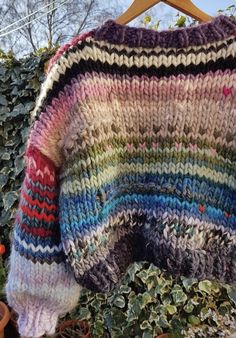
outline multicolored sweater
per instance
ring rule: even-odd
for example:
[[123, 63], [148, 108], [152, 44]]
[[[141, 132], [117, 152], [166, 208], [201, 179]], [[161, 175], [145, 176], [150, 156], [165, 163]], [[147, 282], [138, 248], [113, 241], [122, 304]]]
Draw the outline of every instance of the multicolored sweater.
[[232, 283], [236, 283], [236, 20], [220, 14], [209, 22], [186, 28], [164, 31], [118, 24], [115, 20], [109, 19], [94, 29], [75, 37], [61, 48], [50, 61], [47, 75], [37, 99], [25, 152], [25, 176], [20, 193], [19, 207], [16, 212], [8, 278], [6, 289], [8, 302], [19, 315], [18, 324], [21, 335], [33, 337], [54, 333], [58, 318], [75, 307], [78, 303], [81, 287], [85, 287], [96, 292], [109, 292], [119, 285], [130, 264], [136, 261], [146, 260], [173, 274]]

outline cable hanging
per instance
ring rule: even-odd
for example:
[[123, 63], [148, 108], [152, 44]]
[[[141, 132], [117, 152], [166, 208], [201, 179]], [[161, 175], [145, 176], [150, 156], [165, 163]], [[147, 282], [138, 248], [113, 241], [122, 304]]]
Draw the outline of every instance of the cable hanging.
[[31, 13], [24, 17], [16, 21], [5, 27], [1, 29], [0, 28], [0, 33], [6, 30], [22, 21], [23, 21], [29, 17], [41, 11], [45, 8], [49, 7], [51, 4], [51, 3], [49, 4], [44, 6], [40, 9], [36, 10], [36, 11]]
[[[37, 20], [42, 17], [59, 8], [66, 3], [67, 3], [71, 0], [66, 0], [54, 8], [50, 10], [45, 13], [42, 14], [35, 18], [20, 26], [16, 28], [2, 34], [0, 34], [0, 38], [12, 33], [20, 29]], [[22, 20], [18, 20], [20, 21], [26, 19], [24, 18], [20, 19]], [[26, 16], [28, 17], [32, 15], [31, 13], [30, 15]], [[14, 23], [10, 25], [13, 25], [17, 22]], [[40, 10], [36, 11], [37, 12]], [[3, 30], [5, 30], [4, 28]]]

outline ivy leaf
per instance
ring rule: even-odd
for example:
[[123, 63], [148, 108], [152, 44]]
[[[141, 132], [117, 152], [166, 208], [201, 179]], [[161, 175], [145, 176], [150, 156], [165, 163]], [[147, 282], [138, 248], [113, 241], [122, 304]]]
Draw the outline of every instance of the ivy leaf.
[[5, 173], [0, 173], [0, 187], [1, 189], [7, 184], [8, 180], [8, 175], [3, 174]]
[[236, 306], [236, 289], [232, 289], [228, 291], [228, 295], [229, 297], [234, 303]]
[[206, 280], [204, 281], [199, 282], [199, 289], [204, 292], [208, 294], [211, 294], [211, 289], [212, 283], [210, 281]]
[[145, 307], [147, 304], [152, 302], [152, 298], [150, 294], [147, 292], [146, 292], [142, 294], [142, 298], [141, 302], [140, 306], [141, 304], [141, 309], [145, 308]]
[[166, 306], [166, 309], [170, 315], [172, 315], [177, 312], [177, 310], [176, 306], [169, 304]]
[[0, 105], [7, 106], [8, 105], [8, 101], [7, 101], [6, 97], [0, 94]]
[[14, 163], [15, 169], [15, 174], [16, 176], [20, 174], [23, 170], [25, 165], [24, 158], [23, 156], [16, 156]]
[[185, 286], [186, 291], [189, 292], [191, 290], [192, 286], [198, 282], [197, 279], [193, 278], [182, 278], [184, 277], [181, 278], [184, 288]]
[[194, 326], [201, 324], [200, 323], [200, 319], [197, 317], [193, 315], [189, 316], [188, 319], [189, 323], [193, 325]]
[[144, 320], [140, 325], [140, 328], [143, 330], [152, 330], [152, 327], [148, 320]]
[[175, 286], [171, 292], [173, 299], [175, 304], [178, 304], [186, 302], [187, 298], [187, 295], [185, 294], [180, 286]]
[[104, 336], [104, 324], [102, 320], [95, 320], [93, 326], [93, 334], [100, 337]]
[[119, 292], [123, 294], [127, 294], [130, 293], [131, 289], [128, 285], [121, 285], [119, 289]]
[[131, 265], [130, 269], [128, 271], [128, 275], [130, 279], [130, 281], [134, 281], [136, 273], [139, 271], [140, 271], [141, 267], [138, 263], [133, 263], [135, 264]]
[[188, 313], [192, 313], [192, 312], [194, 308], [194, 306], [191, 301], [187, 301], [189, 302], [184, 306], [184, 311]]
[[129, 322], [131, 322], [137, 320], [140, 313], [142, 309], [141, 310], [140, 301], [138, 298], [134, 298], [136, 299], [131, 299], [133, 300], [129, 302], [128, 307], [128, 313], [127, 311], [128, 318], [127, 318]]
[[8, 152], [4, 153], [3, 153], [1, 157], [2, 160], [10, 160], [10, 153]]
[[153, 335], [149, 332], [144, 332], [142, 336], [142, 338], [153, 338]]
[[88, 308], [83, 307], [81, 308], [80, 309], [79, 313], [80, 315], [80, 319], [83, 320], [89, 320], [91, 318], [91, 314]]
[[164, 315], [160, 315], [157, 321], [158, 325], [163, 328], [169, 328], [169, 324], [166, 316]]
[[141, 270], [138, 274], [137, 272], [137, 278], [138, 276], [145, 285], [146, 283], [146, 282], [149, 276], [148, 275], [147, 271], [145, 270]]
[[120, 308], [124, 308], [125, 306], [125, 299], [122, 295], [118, 295], [115, 299], [114, 301], [114, 305]]
[[3, 202], [4, 208], [6, 211], [10, 209], [12, 207], [16, 200], [18, 200], [18, 193], [15, 191], [11, 191], [6, 193], [3, 195]]

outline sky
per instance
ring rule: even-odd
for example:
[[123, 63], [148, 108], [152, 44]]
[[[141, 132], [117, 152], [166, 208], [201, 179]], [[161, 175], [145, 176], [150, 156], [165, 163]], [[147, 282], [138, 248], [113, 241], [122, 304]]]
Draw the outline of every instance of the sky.
[[[217, 10], [221, 9], [225, 9], [230, 5], [236, 5], [236, 0], [193, 0], [192, 2], [198, 7], [205, 12], [210, 15], [213, 16], [217, 14]], [[173, 23], [173, 19], [177, 12], [176, 10], [167, 5], [162, 2], [161, 3], [156, 5], [151, 9], [152, 13], [155, 13], [155, 17], [158, 17], [158, 19], [161, 19], [162, 23], [160, 27], [161, 28], [167, 28], [166, 26], [172, 23]], [[121, 4], [123, 8], [123, 12], [127, 9], [132, 2], [134, 0], [120, 0], [118, 4]], [[133, 20], [132, 22], [128, 23], [128, 25], [131, 25], [137, 21]]]

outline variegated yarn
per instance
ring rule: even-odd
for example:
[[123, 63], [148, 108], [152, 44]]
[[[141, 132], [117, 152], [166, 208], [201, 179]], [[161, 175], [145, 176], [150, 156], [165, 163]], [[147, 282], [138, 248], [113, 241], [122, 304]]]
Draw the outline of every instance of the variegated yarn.
[[202, 279], [210, 279], [230, 283], [236, 283], [236, 20], [223, 15], [212, 18], [211, 22], [190, 27], [160, 32], [145, 28], [138, 28], [121, 25], [110, 19], [97, 28], [75, 37], [72, 41], [62, 47], [50, 61], [48, 72], [35, 106], [34, 119], [25, 150], [26, 170], [20, 196], [19, 207], [16, 214], [8, 280], [6, 286], [8, 302], [19, 315], [18, 323], [20, 332], [23, 336], [39, 337], [45, 333], [54, 333], [58, 316], [71, 310], [78, 302], [81, 286], [97, 292], [108, 292], [120, 284], [122, 277], [132, 262], [146, 260], [172, 273]]

